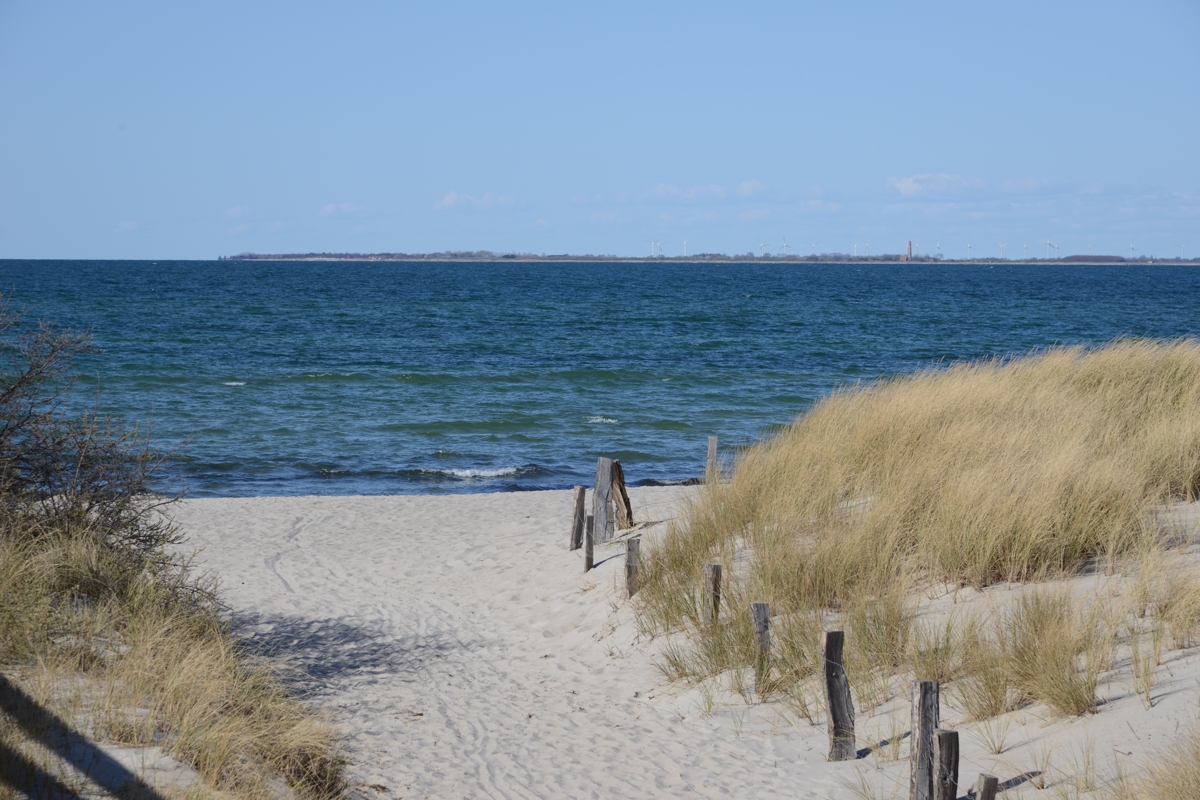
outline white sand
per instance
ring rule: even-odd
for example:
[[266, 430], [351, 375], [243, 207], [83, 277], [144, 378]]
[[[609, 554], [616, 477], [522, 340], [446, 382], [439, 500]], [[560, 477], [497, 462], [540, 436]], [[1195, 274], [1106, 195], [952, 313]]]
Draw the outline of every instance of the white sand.
[[[315, 705], [332, 713], [345, 734], [350, 779], [363, 797], [855, 797], [860, 774], [883, 796], [907, 797], [907, 767], [874, 755], [855, 762], [826, 763], [826, 728], [800, 721], [779, 701], [753, 705], [722, 689], [724, 705], [707, 713], [702, 693], [693, 688], [667, 685], [654, 665], [665, 641], [640, 637], [619, 587], [624, 571], [620, 546], [597, 550], [597, 569], [584, 576], [581, 555], [565, 549], [572, 502], [569, 491], [454, 496], [261, 498], [186, 501], [176, 514], [203, 564], [220, 575], [223, 596], [253, 641], [290, 664]], [[1082, 719], [1059, 719], [1037, 706], [1010, 715], [1006, 752], [992, 757], [977, 739], [978, 726], [968, 726], [944, 701], [943, 722], [963, 731], [962, 792], [982, 770], [1009, 780], [1036, 766], [1038, 754], [1052, 752], [1052, 782], [1066, 786], [1088, 743], [1101, 776], [1118, 761], [1126, 772], [1195, 719], [1200, 691], [1200, 658], [1190, 650], [1168, 653], [1155, 687], [1156, 706], [1146, 710], [1120, 665], [1102, 687], [1102, 711]], [[888, 706], [857, 713], [860, 748], [907, 722], [906, 700], [899, 694]], [[667, 519], [686, 489], [656, 488], [631, 490], [637, 521]], [[929, 603], [934, 614], [956, 600], [948, 594]]]

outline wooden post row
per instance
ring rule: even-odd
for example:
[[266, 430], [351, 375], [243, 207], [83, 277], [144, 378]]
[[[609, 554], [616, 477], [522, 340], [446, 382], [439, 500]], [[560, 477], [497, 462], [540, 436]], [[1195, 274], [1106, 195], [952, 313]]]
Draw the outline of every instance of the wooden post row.
[[853, 760], [857, 757], [856, 748], [854, 710], [847, 676], [844, 665], [844, 645], [845, 637], [843, 631], [828, 631], [823, 634], [822, 646], [824, 658], [824, 680], [827, 704], [829, 712], [828, 729], [830, 741], [828, 760], [833, 761]]
[[617, 530], [631, 529], [634, 524], [631, 502], [627, 493], [622, 468], [618, 459], [614, 459], [612, 463], [612, 498], [615, 504], [616, 518], [616, 526]]
[[594, 515], [587, 515], [585, 527], [584, 558], [584, 569], [585, 573], [591, 570], [594, 564], [594, 524], [595, 520]]
[[595, 527], [594, 534], [596, 543], [601, 544], [605, 543], [611, 538], [614, 531], [614, 521], [612, 513], [612, 495], [613, 459], [602, 457], [598, 459], [595, 483], [593, 493], [593, 516], [595, 520]]
[[911, 800], [934, 800], [934, 731], [940, 724], [939, 686], [936, 681], [911, 681], [910, 796]]
[[625, 565], [627, 596], [631, 598], [637, 592], [640, 562], [640, 550], [641, 536], [632, 536], [626, 542], [626, 552]]
[[716, 624], [719, 614], [721, 595], [722, 568], [720, 564], [714, 563], [706, 563], [705, 567], [704, 588], [702, 592], [703, 597], [702, 601], [705, 621], [711, 625]]
[[573, 551], [580, 549], [583, 545], [585, 518], [585, 497], [586, 491], [585, 487], [577, 485], [573, 487], [573, 510], [572, 523], [568, 550]]
[[939, 728], [934, 731], [933, 766], [934, 787], [933, 800], [957, 800], [958, 796], [959, 761], [959, 732]]
[[717, 460], [717, 445], [718, 437], [709, 435], [708, 440], [705, 480], [706, 484], [716, 484], [719, 479]]

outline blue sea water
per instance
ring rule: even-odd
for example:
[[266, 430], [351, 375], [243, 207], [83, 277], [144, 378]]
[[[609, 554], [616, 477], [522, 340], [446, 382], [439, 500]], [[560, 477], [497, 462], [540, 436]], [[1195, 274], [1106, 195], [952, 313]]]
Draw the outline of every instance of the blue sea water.
[[1058, 343], [1101, 342], [1122, 336], [1178, 337], [1200, 335], [1200, 269], [1165, 265], [1065, 266], [745, 263], [741, 264], [26, 261], [0, 261], [0, 287], [14, 305], [66, 326], [89, 329], [102, 352], [81, 361], [78, 398], [98, 398], [103, 409], [129, 422], [150, 423], [155, 443], [179, 446], [191, 496], [468, 492], [566, 487], [592, 481], [597, 455], [619, 456], [629, 482], [678, 481], [702, 473], [707, 435], [719, 435], [723, 450], [751, 443], [787, 422], [837, 386], [956, 360], [1030, 351]]

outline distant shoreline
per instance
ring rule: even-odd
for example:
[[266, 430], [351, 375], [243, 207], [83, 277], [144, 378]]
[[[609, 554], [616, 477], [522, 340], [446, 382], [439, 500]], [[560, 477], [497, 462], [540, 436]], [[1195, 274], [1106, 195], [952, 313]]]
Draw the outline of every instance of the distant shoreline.
[[1111, 264], [1134, 265], [1159, 264], [1200, 265], [1200, 258], [1186, 259], [1141, 257], [1131, 260], [1120, 256], [1073, 256], [1051, 259], [1009, 259], [991, 258], [955, 259], [920, 256], [909, 257], [888, 254], [874, 257], [860, 257], [843, 254], [822, 254], [818, 256], [768, 256], [709, 254], [691, 256], [621, 257], [617, 256], [556, 254], [552, 255], [476, 253], [386, 254], [266, 254], [245, 253], [231, 256], [218, 256], [217, 261], [390, 262], [537, 263], [541, 262], [554, 263], [572, 262], [585, 263], [685, 263], [690, 264], [723, 263], [761, 264], [766, 263], [871, 265], [888, 264], [1021, 265], [1102, 265]]

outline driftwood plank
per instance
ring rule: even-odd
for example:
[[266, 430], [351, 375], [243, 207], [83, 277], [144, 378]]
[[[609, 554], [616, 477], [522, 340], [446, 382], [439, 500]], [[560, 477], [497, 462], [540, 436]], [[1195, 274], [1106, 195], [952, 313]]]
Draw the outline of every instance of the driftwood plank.
[[911, 697], [910, 770], [910, 800], [933, 800], [933, 731], [940, 726], [939, 684], [933, 681], [912, 681], [910, 685]]
[[597, 544], [603, 544], [611, 538], [614, 532], [614, 520], [612, 514], [612, 471], [613, 462], [611, 458], [599, 457], [598, 462], [595, 483], [593, 493], [593, 515], [595, 519], [594, 537]]
[[591, 570], [594, 564], [594, 515], [589, 514], [586, 518], [584, 544], [584, 569], [585, 573]]
[[716, 623], [718, 619], [721, 599], [722, 568], [720, 564], [714, 563], [706, 563], [703, 592], [703, 602], [705, 621], [711, 625]]
[[714, 484], [718, 482], [719, 478], [717, 460], [717, 445], [718, 437], [711, 435], [708, 439], [705, 480], [706, 484]]
[[830, 744], [828, 760], [833, 761], [851, 760], [856, 758], [855, 724], [854, 711], [847, 675], [844, 666], [844, 647], [845, 637], [843, 631], [827, 631], [823, 633], [824, 679], [827, 707], [829, 712], [828, 725]]
[[981, 773], [976, 786], [976, 800], [995, 800], [999, 787], [999, 780], [997, 776]]
[[934, 745], [933, 749], [934, 761], [933, 769], [934, 777], [934, 787], [933, 800], [957, 800], [958, 794], [959, 762], [959, 735], [957, 731], [936, 728], [934, 732]]
[[627, 596], [631, 598], [635, 595], [638, 589], [638, 581], [640, 562], [640, 552], [641, 536], [633, 536], [626, 541], [626, 549], [625, 568]]
[[632, 528], [634, 524], [632, 506], [626, 490], [622, 467], [618, 459], [614, 459], [612, 465], [612, 496], [615, 504], [617, 529], [622, 530]]
[[573, 513], [569, 545], [571, 552], [582, 548], [585, 522], [585, 498], [586, 490], [584, 486], [575, 485], [573, 489]]

